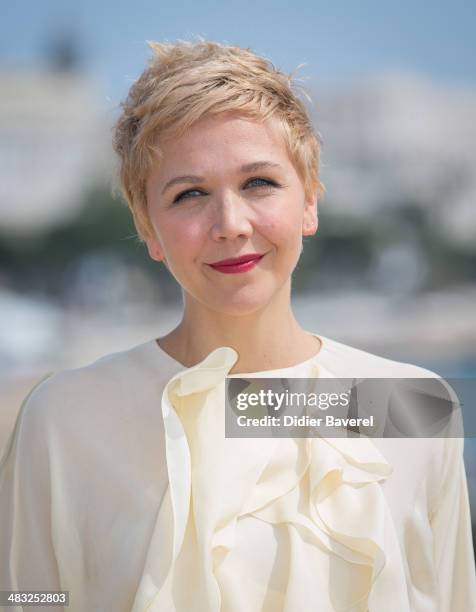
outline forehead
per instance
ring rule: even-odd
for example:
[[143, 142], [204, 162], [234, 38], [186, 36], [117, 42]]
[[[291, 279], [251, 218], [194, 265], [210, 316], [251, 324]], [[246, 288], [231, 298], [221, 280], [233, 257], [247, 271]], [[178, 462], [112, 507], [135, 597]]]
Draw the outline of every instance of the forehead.
[[229, 113], [220, 114], [203, 117], [194, 124], [182, 135], [178, 137], [172, 135], [158, 140], [163, 156], [160, 166], [165, 173], [171, 166], [198, 165], [217, 169], [224, 166], [238, 166], [248, 162], [264, 159], [285, 165], [290, 163], [284, 138], [282, 127], [278, 119], [272, 118], [265, 121]]

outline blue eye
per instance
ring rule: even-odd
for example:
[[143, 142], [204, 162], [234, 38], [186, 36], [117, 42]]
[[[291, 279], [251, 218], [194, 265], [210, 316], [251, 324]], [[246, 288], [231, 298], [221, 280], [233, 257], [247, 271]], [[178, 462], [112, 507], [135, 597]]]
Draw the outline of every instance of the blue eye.
[[[247, 184], [256, 182], [257, 181], [263, 181], [261, 182], [265, 184], [263, 185], [271, 185], [276, 186], [276, 183], [270, 181], [266, 179], [260, 178], [259, 177], [257, 178], [251, 179]], [[258, 186], [260, 186], [259, 184]]]
[[176, 202], [181, 200], [184, 199], [187, 195], [188, 194], [196, 192], [197, 193], [201, 193], [200, 191], [196, 190], [189, 190], [179, 194], [174, 198], [173, 202]]
[[[268, 179], [265, 179], [260, 177], [256, 177], [251, 179], [245, 183], [245, 187], [255, 182], [255, 187], [280, 187], [277, 183]], [[174, 198], [173, 203], [177, 202], [183, 199], [187, 199], [190, 197], [197, 197], [188, 195], [196, 193], [200, 195], [204, 193], [203, 191], [195, 189], [191, 189], [180, 193]], [[256, 184], [259, 180], [262, 184]]]

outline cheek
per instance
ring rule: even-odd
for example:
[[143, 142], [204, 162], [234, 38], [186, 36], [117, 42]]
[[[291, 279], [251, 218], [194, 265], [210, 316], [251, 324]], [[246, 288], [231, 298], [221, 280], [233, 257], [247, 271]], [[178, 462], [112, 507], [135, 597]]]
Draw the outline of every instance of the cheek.
[[301, 241], [302, 215], [298, 211], [290, 209], [289, 205], [284, 207], [276, 207], [270, 210], [259, 218], [260, 232], [272, 241], [283, 243]]
[[160, 225], [162, 239], [164, 246], [170, 257], [178, 259], [185, 257], [187, 258], [197, 252], [203, 243], [203, 231], [201, 225], [193, 221], [176, 219], [178, 220], [169, 221]]

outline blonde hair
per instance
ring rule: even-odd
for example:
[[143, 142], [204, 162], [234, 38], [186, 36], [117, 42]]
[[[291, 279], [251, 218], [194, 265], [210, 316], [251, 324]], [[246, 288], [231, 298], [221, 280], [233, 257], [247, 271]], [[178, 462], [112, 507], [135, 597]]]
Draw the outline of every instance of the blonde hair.
[[175, 43], [148, 42], [154, 54], [148, 66], [130, 88], [127, 97], [121, 104], [122, 111], [113, 129], [113, 147], [119, 158], [118, 177], [121, 191], [132, 213], [140, 242], [153, 234], [147, 210], [146, 183], [151, 165], [162, 158], [158, 137], [167, 134], [180, 135], [203, 116], [229, 111], [264, 120], [276, 116], [280, 121], [288, 153], [302, 182], [306, 194], [318, 193], [318, 197], [326, 191], [319, 179], [320, 135], [313, 128], [304, 103], [297, 95], [297, 87], [292, 77], [281, 72], [268, 60], [257, 55], [249, 49], [212, 42], [198, 37], [198, 41], [179, 41]]

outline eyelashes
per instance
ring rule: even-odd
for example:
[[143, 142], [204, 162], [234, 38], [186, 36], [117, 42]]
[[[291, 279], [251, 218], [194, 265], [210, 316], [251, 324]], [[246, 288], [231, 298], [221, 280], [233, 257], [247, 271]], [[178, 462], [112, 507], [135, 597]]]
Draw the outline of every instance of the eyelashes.
[[[245, 187], [252, 183], [255, 183], [254, 187], [263, 188], [266, 190], [270, 190], [274, 188], [278, 188], [282, 186], [270, 179], [266, 179], [261, 177], [256, 177], [249, 180], [245, 183]], [[197, 189], [190, 189], [184, 191], [180, 193], [174, 198], [173, 203], [174, 203], [197, 196], [190, 196], [187, 194], [192, 194], [196, 193], [200, 195], [201, 194], [207, 194], [201, 190]], [[259, 184], [255, 184], [259, 181]]]

